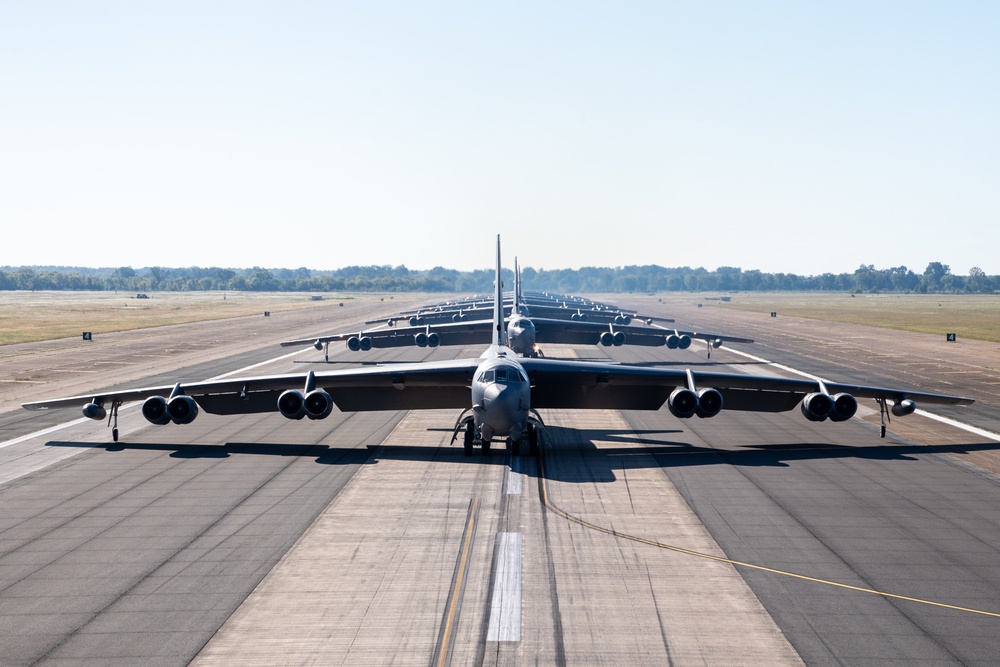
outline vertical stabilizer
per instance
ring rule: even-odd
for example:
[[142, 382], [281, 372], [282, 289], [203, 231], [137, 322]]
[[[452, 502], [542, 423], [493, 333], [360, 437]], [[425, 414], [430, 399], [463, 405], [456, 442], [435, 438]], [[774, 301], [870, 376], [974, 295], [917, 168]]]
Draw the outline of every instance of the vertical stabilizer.
[[494, 299], [493, 336], [492, 344], [495, 346], [506, 344], [506, 334], [504, 326], [503, 289], [501, 274], [501, 265], [500, 234], [497, 235], [496, 258], [495, 287]]

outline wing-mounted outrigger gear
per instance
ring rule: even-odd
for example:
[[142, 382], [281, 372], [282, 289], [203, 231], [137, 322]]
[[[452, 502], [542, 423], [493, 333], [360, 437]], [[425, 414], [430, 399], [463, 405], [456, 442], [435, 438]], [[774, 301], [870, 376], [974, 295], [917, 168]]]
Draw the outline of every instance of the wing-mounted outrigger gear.
[[119, 437], [118, 422], [118, 409], [122, 402], [115, 400], [112, 402], [108, 424], [112, 429], [112, 436], [113, 442], [118, 442]]
[[329, 363], [329, 350], [330, 340], [317, 339], [313, 345], [314, 348], [318, 351], [324, 351], [324, 358], [326, 363]]
[[891, 408], [887, 408], [887, 398], [882, 397], [875, 399], [879, 406], [880, 412], [880, 437], [885, 439], [886, 433], [886, 424], [891, 422], [890, 413], [895, 416], [900, 417], [912, 414], [916, 409], [916, 402], [903, 396], [895, 399]]

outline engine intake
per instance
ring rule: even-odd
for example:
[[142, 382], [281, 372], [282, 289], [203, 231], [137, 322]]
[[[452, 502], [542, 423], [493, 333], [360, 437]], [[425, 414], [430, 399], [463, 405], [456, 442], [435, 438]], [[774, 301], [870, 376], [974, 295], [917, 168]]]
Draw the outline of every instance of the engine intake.
[[277, 406], [279, 411], [285, 418], [298, 420], [302, 419], [306, 413], [305, 400], [302, 394], [296, 390], [286, 390], [278, 397]]
[[347, 345], [348, 349], [355, 352], [361, 350], [360, 339], [358, 336], [351, 336], [347, 341]]
[[332, 412], [333, 404], [332, 399], [328, 393], [321, 389], [317, 389], [306, 394], [303, 401], [305, 414], [309, 419], [325, 419]]
[[846, 393], [838, 393], [832, 397], [833, 401], [833, 408], [829, 416], [832, 421], [836, 422], [847, 421], [855, 415], [858, 406], [857, 401], [853, 395]]
[[433, 332], [427, 335], [427, 346], [432, 348], [437, 347], [440, 343], [440, 337], [438, 333]]
[[701, 418], [710, 418], [719, 414], [723, 407], [724, 402], [722, 394], [717, 390], [713, 388], [706, 388], [697, 391], [698, 405], [694, 413]]
[[685, 387], [677, 387], [671, 394], [667, 402], [668, 408], [675, 417], [687, 419], [694, 415], [698, 407], [698, 396], [692, 391]]
[[151, 396], [144, 401], [141, 410], [143, 417], [152, 424], [159, 425], [164, 425], [170, 422], [171, 418], [167, 408], [167, 400], [161, 396]]
[[428, 336], [424, 331], [419, 333], [415, 334], [414, 339], [415, 344], [419, 347], [426, 347], [428, 344]]
[[606, 331], [601, 333], [599, 341], [602, 346], [609, 347], [614, 344], [614, 335], [610, 331]]
[[188, 396], [178, 395], [170, 399], [166, 405], [166, 411], [171, 421], [177, 424], [187, 424], [192, 422], [197, 416], [199, 411], [198, 406], [194, 399]]

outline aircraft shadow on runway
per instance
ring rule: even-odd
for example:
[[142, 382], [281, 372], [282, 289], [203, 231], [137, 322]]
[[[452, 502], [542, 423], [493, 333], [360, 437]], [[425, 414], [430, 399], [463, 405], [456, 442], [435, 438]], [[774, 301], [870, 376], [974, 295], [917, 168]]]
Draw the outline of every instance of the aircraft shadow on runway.
[[[547, 480], [574, 483], [612, 483], [623, 471], [634, 469], [721, 465], [741, 467], [789, 467], [797, 461], [829, 459], [856, 459], [917, 461], [917, 455], [965, 453], [1000, 450], [1000, 443], [979, 443], [944, 445], [916, 445], [908, 444], [852, 446], [829, 443], [750, 443], [727, 450], [702, 447], [655, 436], [682, 432], [678, 430], [586, 430], [549, 426], [543, 438]], [[509, 466], [512, 455], [498, 442], [490, 454], [466, 457], [460, 442], [444, 446], [376, 444], [338, 447], [323, 444], [247, 443], [236, 442], [217, 445], [162, 443], [112, 443], [49, 441], [46, 446], [101, 449], [113, 454], [135, 451], [162, 451], [174, 458], [215, 459], [246, 455], [314, 458], [317, 464], [330, 465], [377, 464], [379, 460], [438, 461], [479, 465]], [[520, 472], [531, 477], [538, 477], [538, 465], [520, 465]], [[596, 442], [618, 442], [628, 446], [597, 446]]]

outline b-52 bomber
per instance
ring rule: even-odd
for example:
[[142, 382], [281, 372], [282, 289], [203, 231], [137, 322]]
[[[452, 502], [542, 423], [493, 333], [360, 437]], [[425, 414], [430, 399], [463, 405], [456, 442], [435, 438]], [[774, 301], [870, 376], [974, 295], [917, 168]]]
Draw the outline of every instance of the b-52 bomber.
[[221, 416], [276, 412], [289, 419], [324, 419], [335, 407], [344, 412], [386, 410], [463, 409], [455, 425], [455, 434], [464, 431], [464, 452], [470, 456], [478, 445], [487, 454], [493, 437], [504, 438], [511, 451], [522, 451], [526, 440], [530, 452], [538, 446], [538, 427], [543, 425], [538, 409], [658, 410], [665, 404], [677, 418], [714, 418], [724, 411], [783, 412], [798, 406], [807, 420], [843, 422], [856, 413], [858, 397], [875, 399], [885, 420], [887, 411], [898, 417], [914, 412], [917, 401], [942, 405], [969, 405], [973, 399], [899, 388], [884, 388], [801, 379], [634, 366], [609, 363], [516, 357], [505, 344], [500, 277], [500, 241], [497, 237], [493, 340], [478, 358], [387, 365], [326, 371], [245, 377], [111, 391], [25, 403], [24, 409], [37, 410], [77, 407], [91, 420], [108, 420], [114, 441], [118, 440], [118, 410], [125, 402], [142, 401], [141, 413], [152, 425], [189, 424], [203, 411]]
[[[712, 349], [727, 343], [752, 343], [754, 339], [701, 332], [646, 326], [629, 325], [616, 308], [619, 320], [603, 323], [597, 321], [547, 318], [533, 316], [539, 305], [526, 303], [521, 294], [519, 274], [515, 268], [515, 281], [506, 329], [507, 345], [518, 355], [529, 357], [543, 356], [539, 343], [613, 346], [632, 345], [653, 347], [664, 346], [670, 349], [688, 349], [694, 340], [705, 340], [710, 359]], [[324, 360], [329, 361], [329, 346], [331, 342], [345, 342], [348, 349], [356, 352], [374, 349], [413, 346], [434, 348], [438, 346], [488, 344], [492, 340], [493, 319], [481, 319], [472, 321], [444, 321], [440, 323], [347, 332], [285, 341], [280, 344], [285, 347], [311, 345], [324, 353]]]

